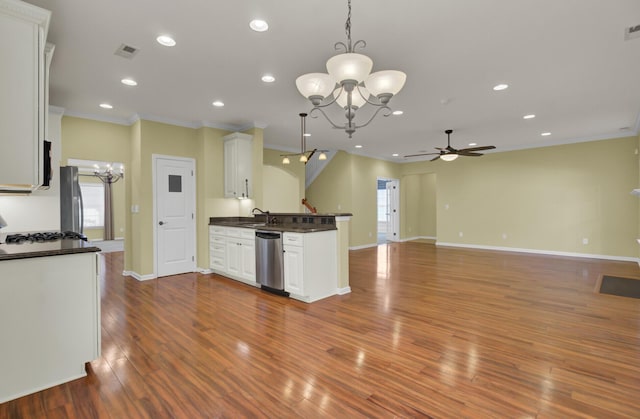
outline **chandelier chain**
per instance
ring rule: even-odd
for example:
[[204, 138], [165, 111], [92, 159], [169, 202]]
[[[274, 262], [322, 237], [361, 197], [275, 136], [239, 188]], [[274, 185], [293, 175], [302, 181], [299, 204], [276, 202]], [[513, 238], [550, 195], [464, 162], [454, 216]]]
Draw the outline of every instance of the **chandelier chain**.
[[351, 0], [348, 0], [348, 14], [347, 19], [345, 25], [345, 29], [348, 42], [348, 51], [351, 52], [352, 50], [351, 29]]

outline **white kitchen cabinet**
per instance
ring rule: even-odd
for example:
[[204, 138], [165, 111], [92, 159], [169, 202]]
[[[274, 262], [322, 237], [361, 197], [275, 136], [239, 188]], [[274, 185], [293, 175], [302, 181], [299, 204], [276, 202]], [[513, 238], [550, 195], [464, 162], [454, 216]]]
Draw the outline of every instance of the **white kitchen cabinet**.
[[42, 390], [86, 375], [85, 363], [96, 359], [100, 356], [101, 336], [100, 313], [100, 286], [96, 252], [0, 261], [0, 335], [2, 339], [2, 355], [0, 359], [0, 403]]
[[256, 286], [255, 259], [255, 229], [215, 226], [210, 226], [210, 267], [214, 272], [251, 285]]
[[0, 145], [0, 189], [6, 191], [29, 191], [41, 184], [44, 178], [42, 163], [43, 159], [43, 142], [45, 138], [48, 101], [48, 68], [53, 50], [52, 46], [45, 50], [47, 33], [51, 12], [18, 0], [0, 0], [0, 55], [2, 62], [0, 69], [0, 135], [2, 141]]
[[291, 297], [307, 302], [312, 302], [336, 294], [338, 287], [337, 254], [337, 239], [336, 230], [310, 233], [299, 233], [283, 232], [283, 238], [285, 291], [289, 292]]
[[234, 133], [224, 137], [224, 194], [225, 198], [237, 198], [242, 199], [251, 197], [253, 189], [252, 172], [252, 136], [241, 133]]

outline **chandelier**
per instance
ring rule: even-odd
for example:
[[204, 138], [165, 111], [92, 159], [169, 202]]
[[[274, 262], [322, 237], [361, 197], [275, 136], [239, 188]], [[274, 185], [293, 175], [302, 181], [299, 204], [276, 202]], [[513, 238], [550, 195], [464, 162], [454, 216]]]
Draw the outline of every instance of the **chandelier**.
[[299, 115], [301, 118], [301, 153], [288, 154], [280, 155], [283, 157], [282, 164], [290, 164], [290, 160], [289, 157], [295, 157], [299, 156], [299, 161], [306, 164], [316, 152], [320, 152], [317, 160], [326, 160], [327, 158], [325, 153], [329, 150], [320, 150], [316, 149], [310, 150], [306, 150], [306, 136], [308, 135], [306, 132], [306, 121], [307, 113], [300, 113]]
[[[333, 46], [337, 50], [345, 49], [345, 52], [334, 56], [327, 61], [326, 65], [328, 73], [310, 73], [299, 76], [296, 80], [296, 85], [300, 93], [312, 103], [313, 107], [309, 114], [313, 117], [314, 112], [320, 112], [335, 129], [344, 129], [350, 138], [357, 129], [367, 126], [382, 110], [385, 117], [389, 116], [392, 112], [388, 105], [391, 98], [401, 90], [406, 80], [406, 74], [400, 71], [392, 70], [380, 71], [370, 74], [374, 63], [368, 56], [353, 52], [357, 47], [366, 48], [366, 41], [359, 40], [352, 44], [351, 35], [351, 0], [348, 0], [348, 15], [345, 25], [347, 43], [338, 42]], [[343, 124], [338, 124], [332, 121], [323, 109], [335, 103], [344, 109], [347, 121]], [[359, 125], [354, 120], [357, 110], [368, 104], [377, 108], [368, 121]]]

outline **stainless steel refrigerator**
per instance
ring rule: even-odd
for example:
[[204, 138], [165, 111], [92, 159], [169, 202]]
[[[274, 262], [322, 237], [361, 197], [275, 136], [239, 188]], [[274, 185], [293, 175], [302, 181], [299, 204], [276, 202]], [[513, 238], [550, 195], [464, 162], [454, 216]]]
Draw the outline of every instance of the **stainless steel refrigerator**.
[[61, 231], [65, 232], [70, 231], [82, 234], [84, 226], [83, 223], [83, 206], [82, 195], [79, 182], [79, 178], [78, 167], [72, 166], [61, 166], [60, 170], [60, 221]]

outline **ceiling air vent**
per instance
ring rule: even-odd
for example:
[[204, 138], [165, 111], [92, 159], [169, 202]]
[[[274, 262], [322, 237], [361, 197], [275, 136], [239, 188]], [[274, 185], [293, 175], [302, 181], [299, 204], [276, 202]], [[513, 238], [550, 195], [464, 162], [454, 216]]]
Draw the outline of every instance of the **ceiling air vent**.
[[640, 25], [636, 25], [629, 27], [625, 28], [625, 40], [630, 40], [636, 38], [640, 38]]
[[130, 59], [134, 57], [137, 53], [138, 52], [138, 48], [129, 45], [123, 44], [121, 44], [117, 49], [114, 54], [125, 58]]

